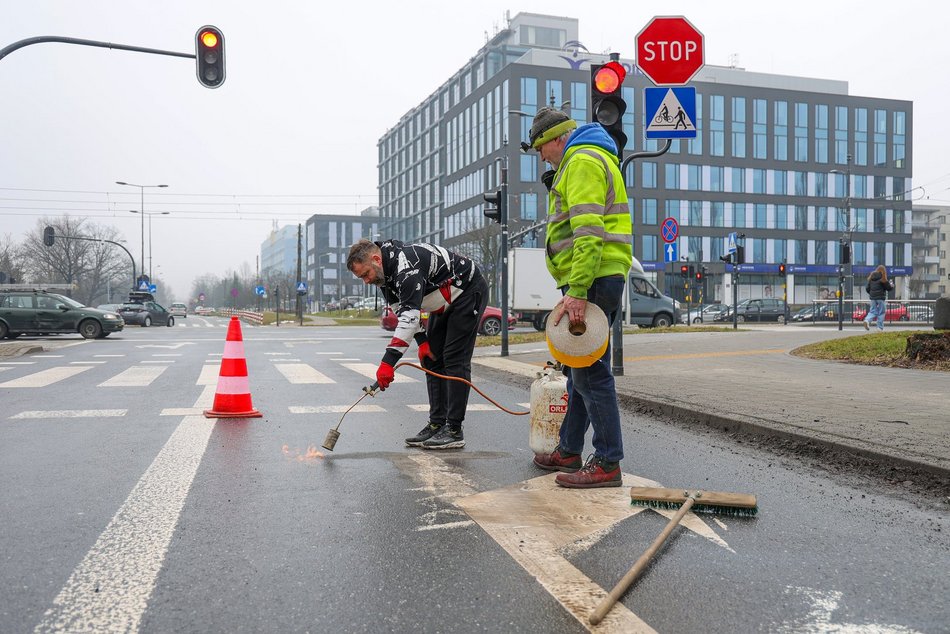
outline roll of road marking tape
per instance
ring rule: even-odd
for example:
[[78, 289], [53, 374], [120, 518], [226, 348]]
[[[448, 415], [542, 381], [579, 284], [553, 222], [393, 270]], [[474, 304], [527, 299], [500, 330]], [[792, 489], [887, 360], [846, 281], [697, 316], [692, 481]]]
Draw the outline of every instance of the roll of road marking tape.
[[562, 316], [559, 324], [555, 327], [553, 318], [548, 317], [546, 325], [546, 340], [552, 356], [566, 366], [576, 368], [589, 367], [604, 354], [608, 346], [609, 324], [606, 315], [597, 305], [589, 302], [587, 305], [584, 323], [571, 326], [566, 315]]

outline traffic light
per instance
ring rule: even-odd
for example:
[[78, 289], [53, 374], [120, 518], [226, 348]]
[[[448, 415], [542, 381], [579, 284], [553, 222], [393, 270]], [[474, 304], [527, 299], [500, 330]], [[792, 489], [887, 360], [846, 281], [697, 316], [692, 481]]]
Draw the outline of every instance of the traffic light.
[[626, 144], [627, 138], [623, 131], [622, 118], [628, 106], [622, 98], [622, 85], [627, 72], [619, 62], [614, 60], [602, 65], [591, 65], [591, 105], [592, 121], [602, 125], [617, 145], [617, 155], [622, 158], [623, 151]]
[[199, 29], [196, 34], [196, 46], [197, 76], [200, 84], [208, 88], [218, 88], [225, 82], [225, 62], [224, 39], [222, 32], [216, 27], [208, 25]]
[[55, 231], [53, 227], [47, 226], [44, 230], [43, 238], [43, 242], [45, 246], [49, 247], [53, 246], [55, 239]]
[[778, 269], [779, 276], [784, 277], [785, 277], [787, 272], [786, 268], [786, 264], [783, 262], [779, 264]]
[[501, 223], [502, 212], [502, 208], [504, 204], [503, 198], [501, 194], [501, 190], [495, 190], [482, 194], [486, 204], [484, 211], [485, 217], [495, 222]]
[[689, 266], [684, 264], [685, 265], [681, 265], [680, 269], [681, 277], [685, 279], [689, 278]]
[[695, 274], [695, 279], [697, 283], [701, 283], [703, 280], [704, 274], [702, 270], [697, 270]]
[[744, 253], [744, 246], [736, 244], [736, 247], [734, 264], [745, 264]]

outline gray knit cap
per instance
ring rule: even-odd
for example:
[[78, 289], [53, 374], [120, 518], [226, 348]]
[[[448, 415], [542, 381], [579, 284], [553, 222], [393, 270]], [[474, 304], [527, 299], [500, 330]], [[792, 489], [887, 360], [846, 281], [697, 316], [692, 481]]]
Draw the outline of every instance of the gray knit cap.
[[567, 114], [560, 110], [549, 107], [542, 107], [534, 117], [529, 134], [529, 144], [531, 148], [535, 149], [569, 131], [576, 129], [577, 125]]

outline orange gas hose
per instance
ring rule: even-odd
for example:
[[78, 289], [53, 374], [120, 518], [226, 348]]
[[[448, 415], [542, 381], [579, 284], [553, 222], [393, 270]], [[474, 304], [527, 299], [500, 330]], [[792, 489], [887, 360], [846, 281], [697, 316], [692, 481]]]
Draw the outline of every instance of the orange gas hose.
[[443, 375], [427, 369], [420, 365], [413, 363], [404, 361], [396, 364], [394, 370], [404, 366], [412, 367], [430, 375], [443, 379], [462, 382], [469, 386], [485, 399], [499, 409], [509, 414], [518, 416], [530, 414], [530, 411], [518, 412], [510, 410], [498, 403], [483, 392], [468, 380], [458, 377]]

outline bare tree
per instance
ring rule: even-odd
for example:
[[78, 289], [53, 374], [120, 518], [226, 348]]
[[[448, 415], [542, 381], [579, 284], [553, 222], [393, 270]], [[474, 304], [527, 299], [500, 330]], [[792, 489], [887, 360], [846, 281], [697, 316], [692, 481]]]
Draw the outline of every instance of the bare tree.
[[8, 235], [0, 237], [0, 271], [3, 275], [0, 278], [0, 283], [12, 283], [11, 281], [21, 282], [23, 277], [21, 247], [13, 241], [12, 236]]

